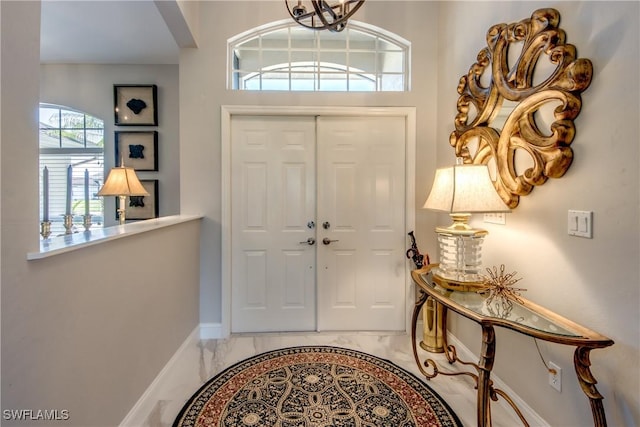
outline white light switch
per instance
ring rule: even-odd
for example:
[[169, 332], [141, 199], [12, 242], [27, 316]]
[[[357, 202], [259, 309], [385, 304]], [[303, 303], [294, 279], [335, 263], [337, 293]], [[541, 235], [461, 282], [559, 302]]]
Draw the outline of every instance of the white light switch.
[[586, 211], [568, 210], [568, 234], [570, 235], [588, 238], [592, 238], [592, 231], [593, 211]]

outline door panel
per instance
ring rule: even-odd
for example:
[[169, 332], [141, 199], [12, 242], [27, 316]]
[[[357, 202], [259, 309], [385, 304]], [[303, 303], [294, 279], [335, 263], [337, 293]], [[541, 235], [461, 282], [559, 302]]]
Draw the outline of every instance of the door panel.
[[315, 235], [315, 230], [308, 228], [307, 223], [315, 218], [315, 121], [313, 117], [269, 117], [233, 116], [231, 128], [231, 171], [232, 211], [231, 230], [232, 332], [250, 332], [308, 330], [316, 330], [315, 271], [315, 247], [302, 242]]
[[[405, 117], [319, 117], [317, 126], [318, 166], [318, 224], [329, 222], [329, 228], [318, 228], [318, 330], [405, 330], [405, 324], [405, 161]], [[324, 238], [331, 240], [329, 244], [321, 243]]]
[[[405, 330], [405, 240], [405, 154], [406, 146], [405, 117], [317, 117], [233, 116], [231, 122], [231, 256], [232, 332], [254, 332], [308, 330]], [[305, 243], [309, 237], [317, 240], [313, 246]], [[315, 221], [315, 228], [308, 228], [309, 221]]]

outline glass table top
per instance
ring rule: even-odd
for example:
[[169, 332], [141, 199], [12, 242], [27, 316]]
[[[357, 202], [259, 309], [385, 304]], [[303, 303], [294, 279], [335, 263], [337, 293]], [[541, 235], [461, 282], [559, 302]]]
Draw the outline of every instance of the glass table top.
[[550, 334], [560, 335], [570, 337], [582, 337], [582, 335], [571, 330], [562, 325], [556, 320], [548, 318], [524, 305], [524, 302], [511, 299], [506, 302], [495, 297], [491, 302], [488, 298], [488, 293], [483, 294], [471, 291], [470, 292], [454, 291], [440, 287], [431, 280], [431, 274], [419, 274], [426, 285], [452, 302], [482, 317], [502, 320]]

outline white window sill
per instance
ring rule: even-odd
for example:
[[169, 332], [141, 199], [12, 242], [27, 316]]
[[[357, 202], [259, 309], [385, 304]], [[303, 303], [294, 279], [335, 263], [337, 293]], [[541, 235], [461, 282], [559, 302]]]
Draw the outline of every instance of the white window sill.
[[37, 260], [99, 244], [117, 239], [151, 231], [170, 226], [182, 223], [201, 219], [202, 215], [175, 215], [142, 221], [128, 224], [92, 230], [41, 240], [39, 252], [32, 252], [27, 254], [27, 260]]

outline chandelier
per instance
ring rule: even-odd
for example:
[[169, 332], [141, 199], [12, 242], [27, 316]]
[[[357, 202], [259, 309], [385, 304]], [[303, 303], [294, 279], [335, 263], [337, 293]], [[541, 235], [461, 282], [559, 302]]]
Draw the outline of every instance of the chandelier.
[[318, 30], [322, 30], [327, 29], [333, 32], [341, 32], [346, 26], [348, 19], [361, 7], [365, 0], [340, 0], [332, 2], [323, 0], [285, 0], [289, 14], [299, 24], [307, 28]]

